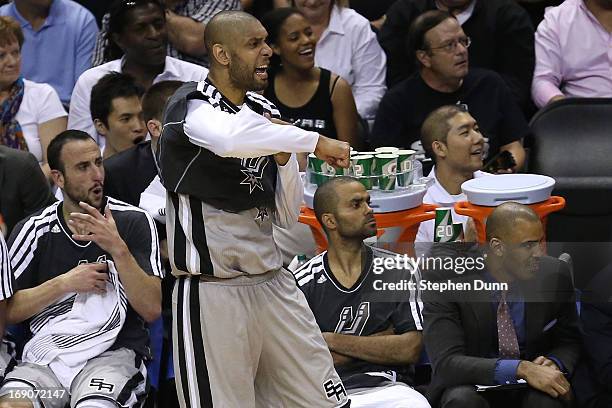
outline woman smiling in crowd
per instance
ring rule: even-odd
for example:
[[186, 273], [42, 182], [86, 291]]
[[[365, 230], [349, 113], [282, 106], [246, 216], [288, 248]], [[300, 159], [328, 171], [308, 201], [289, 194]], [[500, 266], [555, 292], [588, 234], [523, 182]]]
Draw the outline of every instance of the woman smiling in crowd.
[[313, 31], [306, 19], [298, 10], [290, 8], [280, 8], [263, 16], [263, 24], [268, 32], [268, 41], [274, 52], [270, 68], [271, 77], [264, 95], [276, 104], [284, 118], [290, 120], [299, 127], [319, 133], [329, 137], [348, 142], [355, 148], [360, 147], [357, 132], [358, 115], [350, 86], [344, 79], [326, 69], [315, 67], [315, 50], [316, 42]]

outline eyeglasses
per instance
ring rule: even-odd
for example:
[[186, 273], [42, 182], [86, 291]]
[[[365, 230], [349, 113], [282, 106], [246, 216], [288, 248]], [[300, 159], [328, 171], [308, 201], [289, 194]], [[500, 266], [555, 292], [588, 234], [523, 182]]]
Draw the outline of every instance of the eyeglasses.
[[471, 45], [471, 41], [470, 37], [464, 37], [457, 40], [453, 40], [442, 45], [437, 47], [429, 47], [425, 49], [428, 50], [433, 50], [440, 49], [447, 53], [451, 53], [456, 51], [457, 50], [457, 46], [460, 44], [467, 49]]

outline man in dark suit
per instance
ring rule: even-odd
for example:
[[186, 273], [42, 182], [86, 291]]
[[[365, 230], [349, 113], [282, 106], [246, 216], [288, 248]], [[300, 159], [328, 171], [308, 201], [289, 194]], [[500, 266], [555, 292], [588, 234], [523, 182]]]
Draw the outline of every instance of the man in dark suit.
[[55, 201], [50, 189], [49, 184], [40, 168], [38, 162], [34, 156], [28, 152], [20, 151], [4, 146], [0, 146], [0, 212], [7, 230], [6, 237], [11, 232], [13, 228], [20, 220], [42, 208], [46, 207]]
[[595, 276], [583, 292], [580, 318], [582, 323], [583, 341], [585, 357], [579, 366], [573, 380], [573, 385], [576, 391], [576, 397], [582, 408], [608, 408], [612, 406], [612, 265], [610, 265]]
[[[424, 296], [424, 342], [433, 366], [433, 375], [428, 397], [432, 406], [476, 408], [529, 407], [547, 408], [569, 406], [571, 391], [566, 376], [573, 372], [580, 353], [580, 343], [573, 285], [569, 267], [566, 263], [553, 258], [542, 256], [541, 245], [544, 235], [541, 220], [529, 207], [515, 203], [505, 203], [497, 208], [487, 220], [487, 241], [483, 256], [474, 273], [451, 278], [452, 283], [468, 283], [472, 285], [472, 291], [425, 291]], [[502, 385], [501, 389], [477, 393], [475, 385]], [[498, 284], [485, 290], [477, 290], [476, 283]], [[518, 387], [514, 385], [520, 378], [527, 383]]]

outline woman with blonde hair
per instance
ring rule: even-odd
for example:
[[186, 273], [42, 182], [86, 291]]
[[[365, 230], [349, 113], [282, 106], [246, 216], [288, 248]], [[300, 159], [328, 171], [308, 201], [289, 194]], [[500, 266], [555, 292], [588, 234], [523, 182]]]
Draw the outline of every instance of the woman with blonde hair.
[[385, 94], [386, 57], [371, 28], [369, 21], [355, 11], [346, 6], [346, 0], [293, 0], [293, 4], [304, 16], [311, 26], [317, 42], [317, 53], [315, 57], [315, 65], [329, 70], [341, 76], [351, 85], [358, 112], [363, 119], [374, 120], [380, 101]]
[[49, 178], [50, 172], [46, 157], [46, 148], [55, 136], [66, 129], [67, 123], [67, 115], [55, 90], [48, 84], [37, 83], [23, 78], [21, 74], [21, 48], [25, 39], [19, 23], [10, 17], [0, 16], [0, 145], [5, 145], [12, 148], [28, 151], [34, 155], [40, 164], [45, 175]]

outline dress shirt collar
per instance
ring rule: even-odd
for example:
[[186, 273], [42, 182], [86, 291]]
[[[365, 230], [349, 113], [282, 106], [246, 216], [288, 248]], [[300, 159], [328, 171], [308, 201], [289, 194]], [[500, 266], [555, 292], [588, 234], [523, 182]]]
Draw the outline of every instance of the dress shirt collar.
[[345, 33], [342, 20], [341, 11], [338, 5], [334, 5], [332, 8], [329, 23], [326, 31], [329, 31], [330, 33], [334, 33], [342, 35]]

